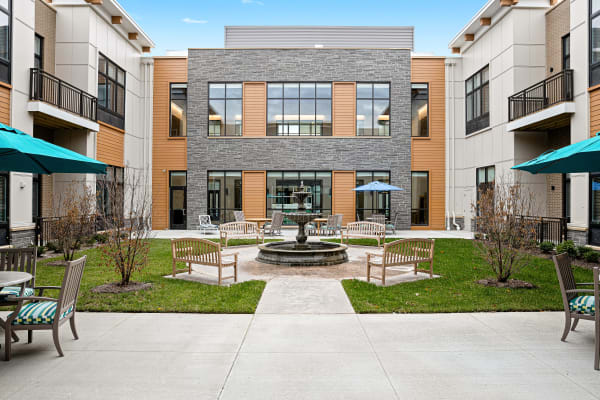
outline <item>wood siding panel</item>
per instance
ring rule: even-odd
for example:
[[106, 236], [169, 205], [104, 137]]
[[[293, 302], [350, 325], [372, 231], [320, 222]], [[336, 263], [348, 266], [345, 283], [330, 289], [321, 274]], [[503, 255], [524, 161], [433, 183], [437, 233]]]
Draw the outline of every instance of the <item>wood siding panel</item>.
[[333, 136], [356, 136], [356, 84], [353, 82], [334, 82], [332, 94]]
[[10, 125], [10, 104], [11, 92], [9, 88], [0, 85], [0, 122], [7, 125]]
[[596, 135], [596, 133], [600, 132], [600, 88], [598, 88], [589, 92], [590, 98], [590, 136], [592, 137]]
[[[187, 83], [187, 58], [154, 58], [153, 120], [153, 139], [152, 194], [153, 201], [152, 214], [153, 229], [167, 229], [169, 225], [169, 171], [187, 171], [187, 138], [169, 138], [170, 122], [170, 83]], [[196, 221], [187, 221], [191, 223]]]
[[266, 82], [245, 82], [243, 85], [243, 136], [257, 137], [266, 136], [266, 120], [267, 116], [266, 93]]
[[124, 133], [118, 129], [112, 127], [108, 125], [100, 123], [100, 127], [97, 139], [97, 153], [96, 155], [98, 160], [107, 164], [115, 166], [124, 167]]
[[332, 176], [333, 197], [332, 201], [334, 214], [343, 214], [343, 221], [342, 223], [344, 226], [349, 222], [355, 221], [356, 207], [355, 208], [356, 198], [355, 193], [353, 190], [356, 185], [356, 177], [354, 171], [333, 171]]
[[429, 138], [413, 138], [411, 149], [411, 171], [429, 171], [429, 226], [416, 226], [412, 229], [445, 229], [445, 203], [446, 199], [445, 186], [445, 142], [446, 138], [445, 131], [445, 60], [441, 58], [412, 58], [412, 73], [411, 82], [416, 83], [429, 83]]
[[243, 198], [243, 210], [246, 218], [260, 218], [266, 216], [266, 171], [244, 171], [243, 174], [242, 190]]

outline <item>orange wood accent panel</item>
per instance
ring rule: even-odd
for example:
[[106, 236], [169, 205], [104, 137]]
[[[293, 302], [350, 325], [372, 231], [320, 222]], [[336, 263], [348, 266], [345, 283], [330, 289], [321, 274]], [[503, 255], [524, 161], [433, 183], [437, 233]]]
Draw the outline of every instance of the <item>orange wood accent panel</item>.
[[154, 58], [153, 117], [153, 139], [152, 196], [153, 200], [152, 215], [153, 229], [167, 229], [169, 225], [169, 171], [187, 171], [187, 138], [169, 138], [170, 122], [170, 83], [187, 83], [187, 58]]
[[595, 136], [600, 130], [600, 86], [594, 90], [589, 92], [590, 100], [589, 102], [590, 106], [590, 136]]
[[10, 103], [11, 95], [11, 89], [0, 85], [0, 122], [10, 126], [10, 117], [11, 101]]
[[124, 132], [107, 124], [99, 123], [100, 127], [97, 138], [97, 153], [96, 155], [98, 160], [107, 164], [115, 166], [124, 167]]
[[266, 171], [243, 171], [242, 180], [243, 210], [246, 218], [260, 218], [266, 216]]
[[343, 214], [343, 221], [342, 223], [344, 226], [349, 222], [355, 221], [356, 207], [356, 196], [353, 190], [356, 186], [356, 177], [354, 171], [333, 171], [332, 176], [333, 197], [332, 202], [333, 214]]
[[416, 171], [429, 171], [429, 226], [412, 227], [415, 229], [445, 229], [445, 142], [446, 138], [445, 131], [445, 67], [443, 58], [412, 58], [412, 83], [429, 83], [429, 138], [413, 138], [411, 149], [411, 170]]
[[332, 90], [332, 106], [333, 136], [356, 136], [356, 82], [334, 82]]
[[266, 82], [245, 82], [243, 85], [243, 127], [242, 131], [243, 136], [257, 137], [266, 136], [267, 100], [266, 99]]

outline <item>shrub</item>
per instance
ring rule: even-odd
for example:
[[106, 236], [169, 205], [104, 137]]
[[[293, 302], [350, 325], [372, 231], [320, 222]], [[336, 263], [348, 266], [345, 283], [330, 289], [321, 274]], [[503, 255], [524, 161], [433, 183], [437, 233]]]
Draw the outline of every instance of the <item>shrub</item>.
[[46, 251], [46, 247], [44, 246], [38, 246], [36, 247], [37, 257], [41, 257]]
[[92, 237], [87, 238], [85, 241], [88, 246], [93, 246], [96, 242], [96, 240], [94, 236], [90, 236]]
[[591, 249], [585, 246], [576, 246], [577, 259], [578, 258], [584, 258], [584, 255], [591, 250]]
[[586, 262], [593, 263], [597, 263], [600, 259], [600, 253], [590, 249], [588, 249], [588, 251], [583, 254], [583, 258], [584, 258]]
[[577, 248], [572, 240], [568, 240], [561, 243], [556, 247], [556, 251], [558, 254], [567, 253], [570, 257], [574, 258], [577, 257]]
[[543, 241], [545, 242], [540, 243], [539, 247], [542, 252], [545, 253], [550, 253], [554, 249], [554, 245], [552, 242], [548, 241]]
[[106, 234], [96, 233], [93, 237], [95, 241], [102, 244], [107, 242], [107, 238], [108, 239]]
[[60, 218], [54, 222], [53, 229], [56, 235], [58, 246], [61, 250], [65, 261], [72, 261], [75, 255], [75, 251], [80, 248], [82, 240], [94, 229], [95, 223], [94, 209], [96, 202], [91, 188], [86, 184], [81, 184], [80, 189], [78, 183], [73, 183], [65, 192], [61, 193], [58, 203], [58, 210]]
[[47, 242], [46, 247], [48, 251], [58, 252], [58, 245], [54, 242]]

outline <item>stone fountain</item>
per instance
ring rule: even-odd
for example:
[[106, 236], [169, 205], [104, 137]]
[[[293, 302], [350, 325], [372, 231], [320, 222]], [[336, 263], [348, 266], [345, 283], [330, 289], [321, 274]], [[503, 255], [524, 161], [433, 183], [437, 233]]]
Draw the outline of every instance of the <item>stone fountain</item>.
[[324, 266], [340, 264], [348, 261], [347, 251], [347, 246], [341, 244], [326, 242], [307, 242], [307, 237], [305, 231], [306, 224], [321, 216], [319, 213], [312, 213], [306, 212], [305, 200], [313, 194], [306, 191], [302, 183], [298, 191], [292, 193], [298, 205], [297, 212], [291, 213], [286, 213], [286, 217], [298, 224], [298, 231], [295, 242], [289, 241], [279, 242], [275, 242], [259, 245], [259, 253], [256, 260], [265, 263], [286, 266]]

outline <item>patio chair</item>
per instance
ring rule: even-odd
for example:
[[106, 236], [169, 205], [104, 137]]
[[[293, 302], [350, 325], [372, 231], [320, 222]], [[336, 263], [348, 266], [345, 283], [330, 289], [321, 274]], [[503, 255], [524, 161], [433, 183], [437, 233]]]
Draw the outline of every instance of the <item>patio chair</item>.
[[217, 231], [219, 226], [212, 224], [210, 215], [200, 215], [199, 218], [199, 229], [201, 230], [202, 234], [206, 234], [206, 230], [213, 231]]
[[337, 227], [337, 221], [338, 219], [336, 215], [328, 215], [326, 224], [321, 225], [319, 234], [323, 236], [334, 236], [336, 235]]
[[381, 214], [373, 214], [371, 217], [371, 221], [377, 223], [384, 225], [386, 225], [386, 219], [385, 215]]
[[274, 235], [281, 235], [281, 230], [283, 223], [285, 217], [283, 212], [279, 211], [274, 211], [272, 217], [272, 221], [265, 223], [263, 229], [265, 234]]
[[[18, 304], [14, 312], [9, 315], [6, 321], [5, 334], [5, 361], [9, 361], [11, 354], [11, 335], [15, 330], [28, 330], [28, 343], [32, 343], [33, 335], [33, 330], [52, 330], [54, 343], [59, 356], [64, 356], [59, 340], [59, 327], [68, 321], [75, 340], [79, 340], [75, 324], [76, 304], [87, 255], [75, 261], [69, 262], [66, 267], [61, 287], [48, 286], [35, 288], [40, 290], [39, 296], [18, 297]], [[53, 289], [60, 290], [58, 299], [43, 297], [43, 291]], [[31, 302], [24, 305], [25, 300]]]
[[236, 222], [241, 222], [245, 221], [245, 216], [244, 211], [234, 211], [234, 217]]
[[[558, 278], [562, 296], [565, 315], [565, 324], [561, 340], [565, 342], [570, 330], [574, 332], [580, 319], [595, 321], [595, 353], [594, 370], [600, 370], [600, 313], [596, 312], [600, 302], [600, 268], [596, 267], [593, 270], [594, 283], [576, 283], [574, 277], [571, 267], [570, 257], [565, 253], [553, 256], [553, 259]], [[582, 286], [592, 286], [592, 289], [578, 288]]]
[[391, 220], [387, 223], [386, 224], [386, 231], [391, 231], [393, 235], [394, 233], [395, 235], [396, 227], [398, 224], [398, 219], [400, 215], [399, 213], [396, 213], [394, 217], [394, 221], [392, 224]]

